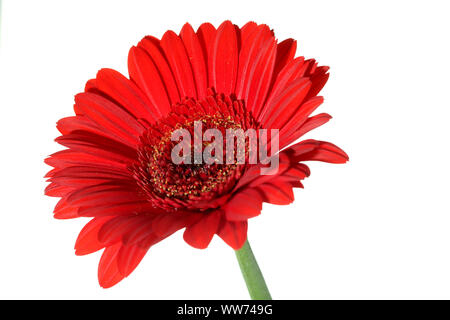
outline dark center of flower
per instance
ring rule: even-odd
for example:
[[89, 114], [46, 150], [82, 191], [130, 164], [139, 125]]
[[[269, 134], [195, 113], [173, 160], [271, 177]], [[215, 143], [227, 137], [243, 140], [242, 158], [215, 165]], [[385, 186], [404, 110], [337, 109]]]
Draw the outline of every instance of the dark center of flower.
[[[134, 177], [148, 198], [155, 206], [169, 209], [186, 208], [200, 210], [205, 210], [215, 206], [214, 201], [232, 189], [241, 175], [245, 165], [234, 163], [226, 164], [227, 152], [227, 129], [240, 129], [245, 130], [250, 127], [255, 127], [255, 123], [250, 114], [246, 112], [244, 107], [240, 101], [232, 100], [228, 97], [213, 95], [203, 101], [197, 102], [189, 100], [175, 106], [170, 114], [156, 124], [152, 125], [141, 138], [141, 143], [138, 154], [138, 163], [132, 166]], [[219, 160], [219, 154], [215, 154], [215, 149], [210, 145], [215, 142], [215, 136], [204, 140], [204, 134], [209, 129], [214, 129], [222, 135], [223, 141], [219, 141], [222, 152], [222, 161]], [[182, 142], [186, 147], [177, 156], [184, 156], [182, 163], [173, 163], [174, 148]], [[203, 153], [208, 146], [214, 161], [206, 164], [205, 159], [200, 158], [200, 162], [196, 161], [196, 154], [202, 157]], [[188, 134], [191, 139], [174, 139], [174, 132], [181, 129]], [[185, 150], [190, 150], [186, 157]], [[233, 147], [236, 143], [233, 138]], [[233, 148], [233, 157], [236, 149]]]
[[[167, 131], [160, 140], [151, 146], [151, 153], [149, 158], [148, 169], [154, 189], [159, 195], [171, 198], [186, 199], [193, 197], [198, 197], [213, 190], [226, 183], [234, 172], [236, 168], [236, 164], [221, 164], [216, 162], [211, 164], [202, 163], [198, 164], [195, 163], [194, 152], [190, 152], [190, 156], [187, 163], [175, 164], [172, 159], [172, 151], [178, 142], [170, 140], [174, 131]], [[194, 132], [194, 121], [202, 122], [202, 135], [209, 128], [219, 129], [225, 137], [225, 130], [229, 128], [240, 128], [239, 124], [237, 124], [229, 117], [225, 118], [220, 114], [213, 115], [204, 115], [197, 119], [193, 120], [189, 120], [182, 124], [177, 125], [177, 129], [186, 129], [194, 139], [191, 139], [190, 151], [194, 150], [194, 140], [196, 136]], [[202, 141], [202, 152], [211, 142]]]

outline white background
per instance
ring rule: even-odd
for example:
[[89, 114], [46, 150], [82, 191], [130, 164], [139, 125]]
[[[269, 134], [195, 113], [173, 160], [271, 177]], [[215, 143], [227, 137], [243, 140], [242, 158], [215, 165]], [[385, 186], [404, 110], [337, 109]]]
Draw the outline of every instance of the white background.
[[321, 64], [331, 66], [331, 77], [323, 92], [327, 101], [318, 111], [332, 114], [334, 120], [306, 137], [332, 141], [347, 151], [351, 160], [347, 165], [311, 164], [312, 174], [305, 182], [305, 190], [296, 190], [296, 201], [290, 206], [264, 206], [262, 215], [250, 221], [249, 237], [274, 299], [343, 299], [450, 298], [449, 124], [450, 120], [449, 86], [450, 58], [448, 1], [141, 1], [5, 1], [2, 6], [0, 64], [0, 136], [1, 140], [0, 213], [0, 298], [53, 298], [246, 299], [248, 295], [232, 250], [216, 236], [207, 250], [196, 250], [185, 244], [180, 232], [152, 248], [134, 273], [112, 289], [101, 289], [97, 282], [97, 265], [101, 253], [80, 257], [74, 255], [73, 246], [78, 233], [87, 220], [54, 220], [51, 215], [56, 199], [43, 196], [44, 174], [50, 169], [42, 162], [46, 156], [60, 149], [53, 139], [58, 135], [55, 124], [58, 119], [72, 115], [73, 94], [83, 90], [84, 84], [102, 67], [111, 67], [125, 73], [128, 49], [148, 33], [160, 37], [167, 28], [178, 32], [187, 20], [195, 27], [208, 20], [216, 25], [228, 18], [240, 26], [250, 20], [268, 24], [280, 40], [290, 37], [298, 39], [298, 55], [317, 58]]

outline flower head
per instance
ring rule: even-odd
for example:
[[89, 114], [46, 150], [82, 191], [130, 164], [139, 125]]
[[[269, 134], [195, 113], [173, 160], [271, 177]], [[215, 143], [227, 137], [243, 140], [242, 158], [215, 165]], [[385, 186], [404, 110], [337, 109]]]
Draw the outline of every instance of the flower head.
[[[344, 164], [349, 158], [342, 150], [327, 141], [308, 140], [292, 144], [305, 133], [327, 122], [332, 117], [323, 113], [310, 116], [324, 100], [318, 94], [328, 79], [328, 67], [318, 66], [314, 59], [295, 58], [296, 42], [290, 39], [278, 43], [270, 27], [250, 22], [240, 28], [225, 20], [217, 29], [208, 23], [202, 24], [196, 32], [186, 23], [179, 35], [168, 30], [160, 40], [148, 35], [130, 50], [128, 58], [129, 78], [111, 69], [101, 69], [95, 78], [88, 81], [84, 92], [75, 96], [74, 116], [60, 119], [57, 126], [62, 135], [55, 140], [67, 148], [52, 155], [45, 162], [55, 168], [47, 174], [50, 183], [46, 190], [48, 196], [62, 197], [55, 208], [55, 218], [62, 219], [92, 217], [79, 234], [75, 247], [77, 255], [88, 254], [104, 248], [98, 272], [101, 287], [111, 287], [134, 270], [150, 247], [184, 227], [184, 240], [193, 247], [206, 249], [215, 233], [236, 251], [244, 244], [247, 236], [247, 220], [260, 214], [263, 202], [284, 205], [294, 201], [293, 188], [302, 187], [301, 180], [310, 175], [309, 168], [302, 162], [313, 160]], [[274, 174], [262, 174], [260, 170], [268, 165], [259, 163], [196, 163], [191, 153], [188, 161], [178, 164], [173, 162], [173, 151], [178, 142], [171, 138], [176, 130], [183, 129], [195, 136], [196, 123], [201, 123], [200, 135], [213, 128], [224, 135], [230, 129], [278, 129], [279, 164]], [[234, 154], [235, 150], [226, 149], [223, 156]], [[209, 143], [201, 144], [200, 153], [209, 147]]]

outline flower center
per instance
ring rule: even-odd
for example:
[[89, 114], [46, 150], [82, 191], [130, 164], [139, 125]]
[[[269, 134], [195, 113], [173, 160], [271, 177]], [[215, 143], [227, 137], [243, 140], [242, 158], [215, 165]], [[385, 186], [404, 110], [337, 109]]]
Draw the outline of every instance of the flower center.
[[[161, 139], [150, 147], [151, 153], [149, 158], [148, 169], [154, 189], [159, 195], [171, 198], [186, 199], [193, 197], [198, 197], [213, 190], [227, 182], [236, 169], [236, 164], [222, 164], [215, 162], [211, 164], [203, 163], [195, 164], [194, 152], [190, 152], [189, 158], [186, 163], [174, 164], [172, 157], [172, 151], [179, 142], [171, 140], [174, 130], [166, 132]], [[188, 149], [194, 151], [194, 140], [196, 136], [194, 129], [194, 122], [202, 123], [201, 136], [208, 128], [219, 129], [225, 136], [225, 130], [229, 128], [236, 128], [240, 127], [231, 118], [225, 118], [220, 114], [204, 115], [197, 119], [187, 121], [182, 124], [177, 126], [177, 129], [185, 129], [194, 139], [191, 139], [191, 144]], [[203, 140], [201, 152], [203, 153], [204, 148], [211, 143]]]
[[[151, 202], [156, 206], [168, 209], [184, 208], [205, 210], [215, 206], [213, 200], [231, 190], [241, 175], [245, 165], [234, 162], [229, 164], [224, 161], [219, 161], [219, 156], [211, 144], [216, 143], [221, 150], [223, 160], [227, 159], [227, 129], [246, 129], [249, 125], [253, 127], [255, 123], [251, 115], [247, 113], [241, 102], [220, 95], [212, 95], [203, 101], [197, 102], [189, 100], [175, 106], [170, 114], [156, 124], [149, 127], [147, 131], [141, 138], [141, 145], [138, 151], [138, 163], [132, 167], [135, 179]], [[216, 135], [207, 139], [203, 139], [208, 129], [214, 129], [216, 134], [222, 137], [218, 142]], [[181, 139], [174, 139], [174, 133], [181, 130], [190, 138], [186, 140], [185, 136]], [[213, 157], [213, 161], [206, 161], [202, 158], [207, 147], [208, 153]], [[181, 153], [173, 151], [180, 143], [184, 146]], [[179, 162], [174, 161], [174, 155], [179, 156], [183, 155], [183, 161]], [[233, 138], [233, 158], [235, 153], [235, 142]], [[200, 154], [200, 161], [196, 157]]]

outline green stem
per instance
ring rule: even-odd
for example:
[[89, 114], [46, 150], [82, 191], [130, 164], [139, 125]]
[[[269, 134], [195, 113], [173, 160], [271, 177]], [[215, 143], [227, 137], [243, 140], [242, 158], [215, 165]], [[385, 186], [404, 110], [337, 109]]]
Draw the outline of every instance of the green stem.
[[241, 249], [235, 251], [236, 255], [240, 268], [248, 289], [251, 299], [256, 300], [270, 300], [272, 299], [260, 269], [251, 249], [248, 239]]

